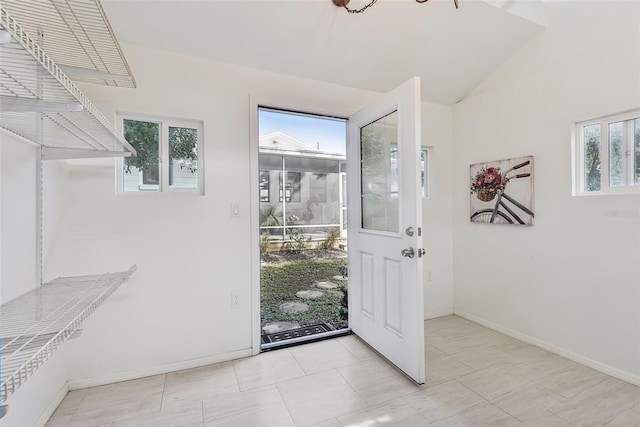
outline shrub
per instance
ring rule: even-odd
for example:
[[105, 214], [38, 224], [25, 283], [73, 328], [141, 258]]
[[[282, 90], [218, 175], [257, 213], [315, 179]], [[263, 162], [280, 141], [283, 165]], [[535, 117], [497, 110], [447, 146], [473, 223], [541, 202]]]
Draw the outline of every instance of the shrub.
[[269, 246], [270, 240], [270, 236], [269, 232], [265, 231], [261, 233], [260, 238], [260, 253], [263, 254], [267, 252]]
[[343, 294], [343, 296], [340, 301], [341, 305], [339, 311], [341, 318], [341, 319], [346, 320], [348, 319], [348, 287], [347, 283], [341, 283], [338, 288]]
[[340, 231], [337, 229], [332, 229], [327, 233], [327, 237], [317, 245], [320, 249], [329, 250], [334, 248], [336, 242], [340, 236]]
[[297, 228], [290, 228], [287, 230], [287, 234], [290, 240], [283, 245], [285, 249], [291, 252], [298, 253], [302, 251], [307, 248], [307, 244], [311, 241], [311, 237], [305, 238], [301, 230]]

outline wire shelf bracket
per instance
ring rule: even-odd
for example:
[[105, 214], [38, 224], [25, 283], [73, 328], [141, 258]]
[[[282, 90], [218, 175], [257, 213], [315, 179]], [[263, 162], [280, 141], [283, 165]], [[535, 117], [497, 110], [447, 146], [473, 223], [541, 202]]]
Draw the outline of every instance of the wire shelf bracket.
[[[26, 32], [7, 11], [4, 6], [0, 6], [0, 31], [10, 34], [9, 41], [0, 37], [0, 64], [0, 129], [47, 148], [49, 154], [59, 149], [67, 149], [86, 150], [84, 157], [91, 157], [92, 151], [98, 157], [105, 157], [101, 152], [112, 152], [111, 156], [121, 156], [124, 151], [136, 156], [136, 151], [123, 137], [118, 134], [113, 126], [45, 52]], [[48, 158], [64, 158], [62, 153]]]
[[1, 383], [0, 388], [0, 402], [5, 403], [8, 398], [43, 365], [62, 344], [73, 336], [87, 318], [126, 280], [137, 270], [134, 264], [128, 271], [95, 275], [58, 278], [42, 285], [11, 301], [0, 306]]

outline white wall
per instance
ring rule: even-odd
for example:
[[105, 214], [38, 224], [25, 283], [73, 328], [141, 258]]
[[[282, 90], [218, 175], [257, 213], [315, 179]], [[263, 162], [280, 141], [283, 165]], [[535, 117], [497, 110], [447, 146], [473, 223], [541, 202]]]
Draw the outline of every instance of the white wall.
[[42, 226], [43, 230], [42, 247], [43, 282], [47, 282], [55, 278], [68, 275], [62, 268], [60, 260], [64, 258], [64, 251], [58, 247], [64, 227], [65, 217], [68, 202], [69, 174], [67, 162], [60, 160], [55, 161], [43, 161], [42, 192], [43, 196], [42, 209]]
[[453, 127], [453, 120], [452, 109], [448, 107], [430, 105], [423, 102], [422, 107], [422, 137], [423, 145], [430, 147], [430, 155], [429, 166], [431, 170], [430, 198], [423, 198], [423, 244], [427, 254], [424, 260], [425, 318], [437, 317], [453, 313], [453, 251], [452, 226], [452, 182], [453, 152], [451, 143]]
[[[85, 161], [70, 167], [70, 195], [64, 226], [56, 248], [65, 254], [58, 267], [68, 275], [122, 270], [137, 262], [138, 270], [86, 323], [82, 339], [70, 343], [71, 387], [78, 387], [248, 354], [252, 345], [251, 288], [250, 158], [250, 95], [314, 112], [331, 112], [345, 117], [376, 97], [374, 93], [126, 45], [125, 52], [139, 85], [137, 89], [122, 89], [83, 85], [90, 99], [110, 118], [118, 111], [204, 120], [205, 146], [205, 195], [146, 194], [116, 195], [113, 162]], [[452, 260], [448, 190], [451, 155], [451, 109], [423, 103], [423, 144], [434, 146], [435, 195], [424, 212], [430, 228], [425, 234], [434, 255], [426, 260], [434, 276], [425, 293], [427, 309], [435, 313], [452, 308]], [[231, 292], [240, 294], [240, 308], [231, 309]], [[232, 202], [240, 206], [240, 217], [232, 219], [229, 212]]]
[[36, 168], [35, 148], [4, 133], [1, 137], [1, 193], [2, 197], [1, 234], [1, 289], [2, 303], [6, 303], [36, 286], [36, 198], [35, 194]]
[[[36, 148], [7, 134], [0, 134], [1, 179], [1, 215], [0, 302], [3, 304], [37, 287], [36, 273]], [[57, 352], [22, 386], [5, 403], [9, 408], [9, 412], [0, 422], [4, 426], [30, 426], [46, 420], [66, 391], [67, 373], [63, 348]], [[43, 195], [44, 210], [47, 215], [43, 224], [44, 234], [43, 247], [45, 267], [52, 253], [52, 244], [61, 218], [64, 205], [64, 183], [65, 175], [63, 163], [45, 163], [43, 173], [45, 180]]]
[[[640, 196], [575, 197], [571, 196], [571, 130], [574, 122], [640, 107], [640, 4], [636, 2], [549, 2], [549, 28], [534, 39], [477, 88], [473, 96], [454, 107], [454, 287], [456, 311], [559, 351], [640, 385]], [[532, 228], [469, 224], [469, 164], [526, 155], [535, 155], [535, 201], [536, 223]], [[634, 212], [633, 216], [615, 216], [614, 211]]]

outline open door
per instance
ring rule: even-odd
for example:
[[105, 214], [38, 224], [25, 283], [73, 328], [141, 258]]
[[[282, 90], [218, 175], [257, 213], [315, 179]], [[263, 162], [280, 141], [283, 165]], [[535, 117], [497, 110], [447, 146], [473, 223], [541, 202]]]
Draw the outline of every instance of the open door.
[[408, 81], [349, 118], [348, 176], [349, 290], [349, 324], [354, 332], [420, 385], [425, 382], [424, 333], [421, 232], [420, 142], [420, 84], [418, 76]]

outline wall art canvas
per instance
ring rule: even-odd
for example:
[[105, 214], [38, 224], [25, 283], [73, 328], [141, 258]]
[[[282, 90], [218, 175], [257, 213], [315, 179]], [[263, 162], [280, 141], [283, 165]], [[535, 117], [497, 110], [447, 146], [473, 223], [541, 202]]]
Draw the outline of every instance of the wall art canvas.
[[534, 225], [534, 190], [533, 186], [534, 178], [533, 172], [534, 168], [533, 156], [521, 157], [474, 164], [470, 165], [470, 190], [471, 222], [482, 223], [524, 225]]

